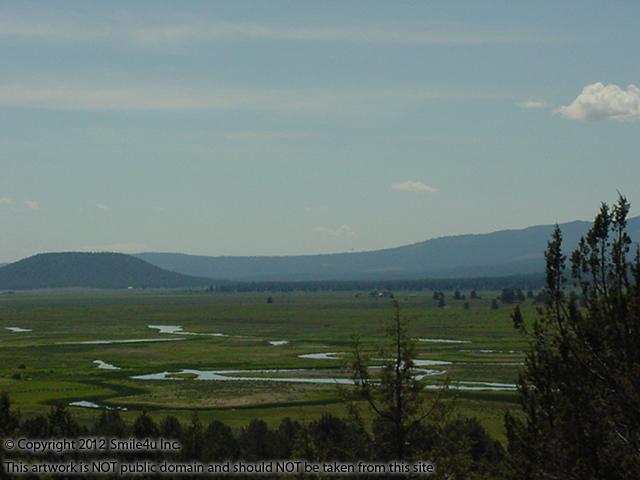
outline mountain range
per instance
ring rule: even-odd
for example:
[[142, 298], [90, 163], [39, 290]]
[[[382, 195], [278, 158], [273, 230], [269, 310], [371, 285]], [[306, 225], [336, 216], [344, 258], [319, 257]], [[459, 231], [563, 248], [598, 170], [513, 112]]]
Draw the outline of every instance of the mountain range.
[[[430, 279], [459, 279], [481, 277], [502, 277], [544, 272], [544, 250], [553, 230], [554, 225], [541, 225], [515, 230], [504, 230], [491, 233], [450, 236], [432, 239], [409, 245], [379, 250], [349, 253], [285, 256], [203, 256], [174, 253], [149, 252], [132, 255], [113, 253], [86, 253], [72, 252], [40, 254], [0, 267], [0, 289], [64, 288], [69, 287], [102, 288], [160, 288], [199, 287], [228, 282], [363, 281]], [[565, 252], [570, 254], [592, 223], [586, 221], [575, 221], [560, 225], [563, 233]], [[635, 241], [640, 237], [640, 216], [628, 220], [628, 232]]]
[[[238, 281], [286, 281], [353, 280], [489, 277], [544, 272], [544, 251], [555, 225], [541, 225], [515, 230], [504, 230], [491, 233], [450, 236], [432, 239], [409, 245], [375, 251], [314, 255], [284, 256], [201, 256], [176, 253], [163, 253], [151, 252], [138, 254], [137, 257], [161, 268], [189, 275]], [[566, 252], [572, 251], [591, 225], [588, 221], [574, 221], [561, 224]], [[640, 216], [629, 219], [628, 230], [633, 239], [640, 239]]]

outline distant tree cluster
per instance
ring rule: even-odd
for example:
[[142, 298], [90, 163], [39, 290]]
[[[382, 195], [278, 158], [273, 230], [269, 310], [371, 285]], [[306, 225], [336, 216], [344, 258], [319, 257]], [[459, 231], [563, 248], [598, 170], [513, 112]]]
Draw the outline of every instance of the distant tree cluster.
[[[389, 291], [415, 291], [434, 290], [443, 291], [468, 290], [500, 290], [508, 286], [516, 286], [523, 290], [541, 288], [544, 284], [544, 274], [527, 274], [497, 277], [459, 278], [443, 279], [431, 278], [411, 280], [379, 280], [291, 281], [232, 282], [221, 282], [216, 285], [216, 291], [221, 292], [284, 292], [307, 291], [313, 292], [332, 291], [372, 291], [376, 290], [382, 292]], [[471, 300], [479, 298], [470, 295]]]
[[434, 291], [432, 297], [433, 299], [436, 303], [438, 307], [442, 308], [446, 306], [446, 304], [445, 295], [443, 291]]
[[462, 294], [460, 290], [456, 289], [454, 292], [453, 298], [456, 300], [466, 300], [466, 296]]
[[503, 288], [499, 297], [499, 301], [505, 304], [509, 304], [520, 303], [525, 301], [525, 296], [521, 288], [517, 288], [509, 287], [507, 288]]

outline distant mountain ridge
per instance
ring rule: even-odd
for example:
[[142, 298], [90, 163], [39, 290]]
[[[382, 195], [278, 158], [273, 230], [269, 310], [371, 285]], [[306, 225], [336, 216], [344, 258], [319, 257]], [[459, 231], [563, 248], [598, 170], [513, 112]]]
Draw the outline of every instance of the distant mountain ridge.
[[[313, 255], [283, 256], [201, 256], [176, 253], [164, 253], [148, 252], [135, 255], [139, 258], [164, 269], [195, 276], [240, 281], [279, 281], [354, 280], [479, 277], [534, 273], [544, 271], [544, 250], [555, 225], [541, 225], [515, 230], [505, 230], [484, 234], [473, 234], [441, 237], [409, 245], [381, 250], [362, 252]], [[589, 221], [573, 221], [561, 225], [566, 253], [572, 251], [591, 225]], [[635, 242], [640, 239], [640, 216], [629, 219], [628, 230]]]
[[[361, 281], [431, 279], [463, 279], [483, 277], [504, 277], [544, 272], [544, 251], [553, 229], [553, 225], [542, 225], [516, 230], [505, 230], [491, 233], [442, 237], [404, 246], [374, 251], [317, 255], [212, 257], [172, 253], [142, 253], [134, 256], [117, 253], [92, 253], [72, 252], [39, 254], [10, 264], [0, 265], [0, 290], [79, 287], [86, 288], [166, 288], [199, 287], [230, 282]], [[575, 221], [562, 224], [565, 254], [571, 253], [592, 222]], [[633, 217], [628, 221], [628, 232], [636, 243], [640, 238], [640, 217]]]
[[66, 252], [40, 254], [0, 267], [0, 289], [6, 290], [79, 287], [86, 288], [168, 288], [187, 287], [209, 285], [209, 280], [168, 271], [132, 256], [118, 253], [99, 253]]

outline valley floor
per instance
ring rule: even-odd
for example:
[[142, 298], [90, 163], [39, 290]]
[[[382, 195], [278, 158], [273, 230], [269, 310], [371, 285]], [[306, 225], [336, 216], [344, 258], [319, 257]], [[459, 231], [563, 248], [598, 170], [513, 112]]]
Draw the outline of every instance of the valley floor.
[[[52, 403], [68, 403], [77, 417], [89, 422], [100, 408], [115, 408], [131, 419], [145, 408], [154, 416], [172, 414], [187, 420], [195, 411], [203, 420], [218, 419], [233, 426], [245, 425], [253, 417], [275, 424], [285, 417], [307, 420], [328, 412], [339, 414], [346, 412], [341, 390], [351, 388], [348, 364], [353, 334], [359, 334], [374, 367], [382, 362], [379, 347], [384, 344], [383, 325], [392, 313], [390, 299], [371, 296], [366, 292], [268, 294], [230, 294], [165, 291], [72, 291], [26, 292], [0, 296], [0, 390], [7, 392], [24, 416], [46, 412]], [[471, 301], [468, 310], [447, 295], [447, 307], [438, 307], [428, 291], [397, 295], [418, 347], [417, 373], [428, 383], [428, 396], [448, 377], [451, 385], [448, 397], [455, 398], [460, 414], [477, 416], [494, 437], [504, 440], [503, 414], [507, 409], [517, 410], [515, 384], [527, 343], [512, 328], [509, 305], [493, 310], [490, 306], [496, 292], [482, 292], [483, 299]], [[524, 315], [536, 315], [530, 302], [523, 306]]]

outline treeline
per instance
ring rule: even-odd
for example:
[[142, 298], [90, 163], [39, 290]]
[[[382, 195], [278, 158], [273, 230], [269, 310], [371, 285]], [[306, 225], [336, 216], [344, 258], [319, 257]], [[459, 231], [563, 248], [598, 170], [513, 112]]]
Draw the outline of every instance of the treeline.
[[211, 286], [209, 291], [232, 292], [284, 292], [307, 291], [317, 292], [326, 291], [363, 291], [372, 290], [407, 291], [440, 290], [452, 291], [457, 289], [498, 290], [505, 288], [518, 288], [524, 290], [538, 289], [543, 286], [545, 281], [543, 273], [495, 277], [459, 278], [431, 278], [407, 280], [380, 280], [318, 281], [288, 281], [234, 282]]
[[[47, 415], [41, 415], [21, 420], [19, 415], [11, 409], [10, 401], [6, 394], [0, 398], [0, 435], [3, 439], [23, 437], [33, 439], [95, 437], [129, 439], [161, 438], [178, 440], [183, 447], [177, 451], [139, 453], [107, 452], [105, 458], [127, 461], [148, 459], [152, 461], [161, 459], [179, 462], [219, 462], [240, 460], [249, 462], [283, 459], [304, 459], [310, 461], [340, 461], [345, 462], [394, 460], [394, 450], [389, 444], [388, 431], [381, 422], [375, 422], [368, 430], [358, 416], [340, 418], [326, 413], [316, 420], [302, 423], [285, 417], [274, 429], [259, 419], [252, 420], [246, 427], [236, 430], [216, 419], [205, 425], [195, 414], [187, 424], [172, 416], [166, 416], [157, 422], [144, 411], [129, 425], [116, 410], [103, 411], [91, 426], [81, 426], [65, 405], [54, 406]], [[412, 430], [407, 442], [413, 458], [431, 461], [436, 464], [441, 476], [446, 472], [454, 477], [441, 478], [496, 479], [501, 476], [505, 467], [505, 453], [500, 443], [491, 438], [476, 419], [457, 417], [445, 422], [421, 424]], [[84, 457], [76, 451], [52, 457], [56, 462]], [[42, 456], [29, 458], [23, 456], [21, 460], [42, 461]], [[5, 451], [5, 458], [18, 459], [17, 455], [7, 456]]]

